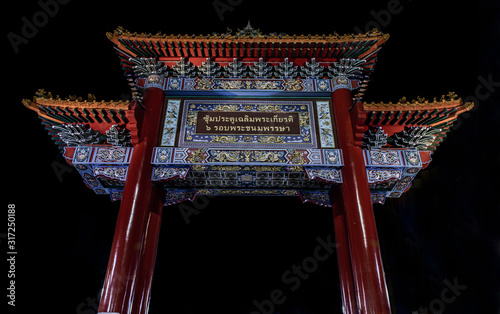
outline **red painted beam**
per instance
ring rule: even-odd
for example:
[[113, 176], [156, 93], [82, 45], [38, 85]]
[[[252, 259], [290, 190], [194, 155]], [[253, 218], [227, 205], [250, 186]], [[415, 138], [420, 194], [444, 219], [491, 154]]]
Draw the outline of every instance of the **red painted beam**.
[[149, 204], [157, 204], [160, 193], [153, 193], [155, 189], [151, 180], [152, 167], [151, 162], [153, 147], [157, 145], [164, 100], [164, 94], [162, 90], [155, 88], [151, 88], [146, 91], [143, 103], [146, 109], [142, 126], [140, 141], [135, 147], [128, 170], [127, 177], [119, 212], [102, 295], [99, 307], [99, 312], [124, 314], [130, 312], [134, 305], [134, 293], [144, 293], [136, 290], [137, 279], [142, 270], [140, 266], [143, 253], [143, 243], [147, 228], [147, 224], [150, 213]]
[[375, 221], [362, 149], [355, 145], [352, 122], [348, 111], [352, 106], [352, 96], [349, 89], [340, 89], [332, 92], [332, 103], [335, 119], [339, 146], [342, 150], [344, 158], [342, 193], [345, 213], [346, 227], [349, 244], [357, 306], [360, 313], [387, 314], [391, 313], [390, 305], [384, 272]]

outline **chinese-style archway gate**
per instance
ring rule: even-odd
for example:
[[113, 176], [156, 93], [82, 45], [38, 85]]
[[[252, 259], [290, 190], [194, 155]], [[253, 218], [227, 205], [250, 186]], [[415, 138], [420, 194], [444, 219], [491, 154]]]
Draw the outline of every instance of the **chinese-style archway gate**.
[[229, 33], [198, 36], [135, 34], [119, 28], [107, 35], [114, 45], [133, 94], [133, 101], [101, 102], [72, 98], [63, 100], [41, 90], [31, 100], [24, 100], [25, 106], [36, 111], [68, 162], [78, 170], [87, 186], [99, 194], [109, 194], [113, 200], [121, 200], [121, 204], [99, 311], [103, 313], [147, 313], [162, 211], [162, 207], [192, 199], [199, 195], [256, 195], [299, 196], [302, 200], [333, 208], [344, 313], [390, 313], [390, 305], [374, 218], [372, 203], [384, 203], [386, 198], [400, 197], [410, 186], [413, 179], [431, 160], [430, 154], [440, 143], [460, 113], [470, 109], [473, 104], [465, 104], [452, 93], [432, 101], [420, 99], [409, 102], [403, 99], [396, 103], [366, 103], [361, 100], [382, 45], [390, 36], [374, 31], [366, 34], [315, 36], [276, 34], [264, 35], [249, 25], [234, 34]]

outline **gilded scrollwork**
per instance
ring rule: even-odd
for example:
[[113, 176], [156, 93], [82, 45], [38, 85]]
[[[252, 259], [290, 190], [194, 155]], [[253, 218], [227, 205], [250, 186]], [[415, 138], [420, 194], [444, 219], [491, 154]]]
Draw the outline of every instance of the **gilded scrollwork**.
[[242, 157], [239, 151], [224, 151], [217, 150], [214, 154], [213, 160], [220, 162], [235, 162], [239, 161], [243, 158]]
[[240, 166], [233, 166], [229, 165], [231, 166], [212, 166], [209, 168], [213, 171], [238, 171], [242, 170], [242, 167]]
[[214, 143], [234, 143], [238, 141], [238, 138], [235, 136], [213, 136], [211, 142]]
[[281, 166], [256, 166], [252, 167], [252, 170], [260, 172], [269, 172], [282, 171], [283, 167]]
[[306, 161], [303, 157], [303, 156], [302, 152], [296, 150], [292, 150], [290, 154], [290, 157], [292, 164], [297, 164], [301, 165], [306, 163]]
[[204, 161], [206, 152], [206, 149], [198, 149], [193, 151], [191, 157], [187, 158], [190, 163], [200, 163]]
[[187, 116], [187, 124], [191, 126], [195, 126], [196, 124], [197, 115], [197, 111], [191, 110], [189, 110]]
[[284, 137], [282, 136], [263, 136], [258, 139], [260, 143], [266, 144], [283, 143], [284, 143]]
[[282, 112], [283, 110], [281, 105], [258, 105], [257, 108], [258, 111], [271, 112]]
[[285, 90], [290, 91], [298, 91], [302, 90], [301, 80], [299, 79], [287, 79], [286, 81], [285, 79], [285, 84], [284, 86]]
[[225, 112], [232, 111], [238, 111], [239, 107], [238, 105], [218, 105], [220, 106], [216, 106], [212, 109], [215, 111], [227, 111]]
[[273, 151], [269, 152], [263, 151], [254, 151], [253, 154], [255, 156], [255, 160], [261, 162], [284, 162], [284, 160], [280, 159], [278, 153], [279, 152]]
[[196, 86], [198, 90], [210, 90], [212, 87], [211, 80], [206, 78], [202, 78], [197, 80], [197, 84]]

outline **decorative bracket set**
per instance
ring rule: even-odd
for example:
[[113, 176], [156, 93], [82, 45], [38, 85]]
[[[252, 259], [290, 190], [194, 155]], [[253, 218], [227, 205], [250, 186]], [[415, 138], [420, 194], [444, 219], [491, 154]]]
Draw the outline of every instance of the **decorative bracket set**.
[[225, 62], [215, 63], [209, 58], [198, 67], [183, 58], [170, 68], [162, 62], [151, 58], [132, 58], [128, 60], [134, 64], [133, 69], [135, 76], [135, 86], [142, 90], [153, 86], [167, 91], [196, 91], [201, 92], [212, 91], [253, 92], [257, 91], [294, 92], [332, 92], [339, 88], [358, 89], [362, 83], [366, 83], [368, 75], [364, 72], [370, 72], [371, 68], [363, 68], [366, 60], [350, 59], [342, 59], [338, 62], [317, 62], [314, 57], [299, 67], [295, 65], [286, 58], [274, 66], [260, 58], [258, 62], [245, 62], [249, 65], [234, 58], [232, 62]]
[[360, 79], [364, 77], [363, 73], [365, 60], [344, 58], [337, 62], [328, 62], [329, 66], [320, 65], [325, 62], [317, 62], [315, 58], [311, 58], [300, 67], [295, 65], [288, 58], [284, 58], [282, 62], [273, 62], [278, 64], [274, 66], [269, 62], [265, 62], [263, 58], [259, 58], [257, 62], [243, 62], [234, 57], [231, 62], [223, 62], [217, 63], [208, 58], [201, 65], [197, 66], [181, 57], [180, 60], [170, 67], [164, 62], [158, 61], [153, 58], [131, 58], [128, 60], [134, 64], [133, 70], [137, 77], [141, 77], [146, 78], [151, 76], [155, 76], [187, 78], [195, 77], [204, 78], [216, 78], [220, 77], [233, 78], [242, 78], [263, 79], [272, 78], [281, 79], [302, 78], [315, 79], [327, 77], [331, 78], [341, 76], [347, 77], [351, 79]]

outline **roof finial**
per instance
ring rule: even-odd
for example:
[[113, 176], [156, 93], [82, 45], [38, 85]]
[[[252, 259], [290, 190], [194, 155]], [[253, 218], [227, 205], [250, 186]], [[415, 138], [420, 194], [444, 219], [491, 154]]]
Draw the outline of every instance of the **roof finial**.
[[249, 19], [246, 27], [242, 29], [238, 29], [237, 36], [260, 36], [263, 34], [261, 34], [259, 29], [255, 29], [251, 26], [250, 21]]

